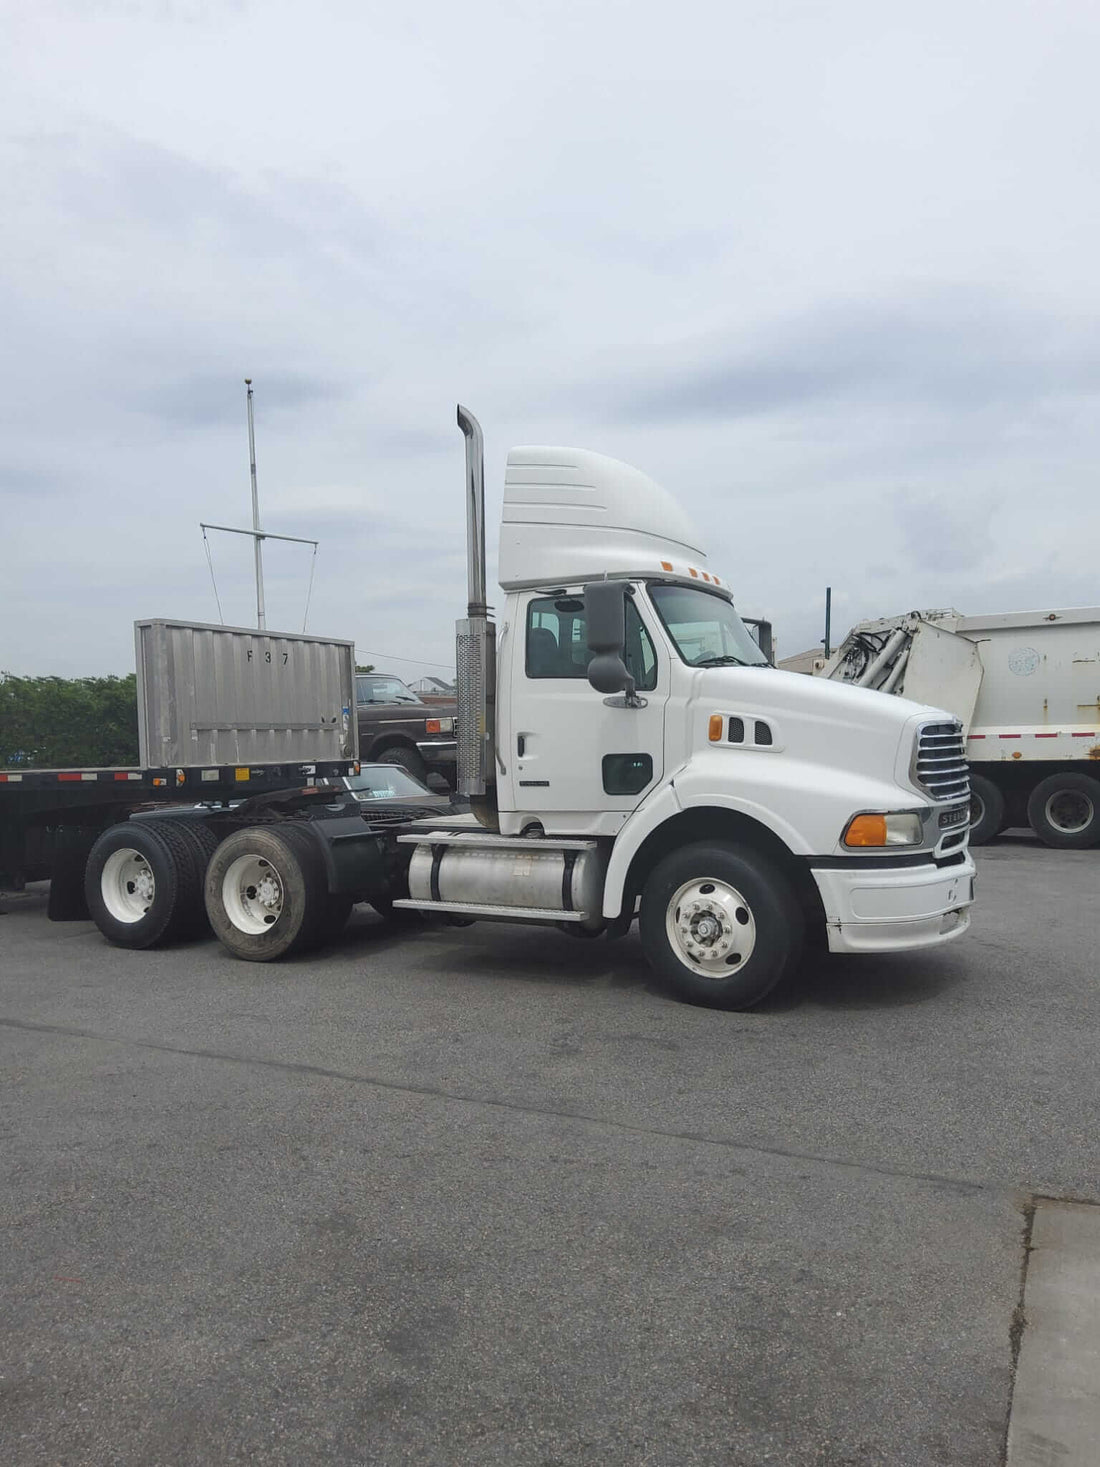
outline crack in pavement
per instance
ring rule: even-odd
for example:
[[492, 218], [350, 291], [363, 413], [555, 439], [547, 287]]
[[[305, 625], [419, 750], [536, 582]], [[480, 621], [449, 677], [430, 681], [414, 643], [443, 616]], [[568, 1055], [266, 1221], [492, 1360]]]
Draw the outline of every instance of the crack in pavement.
[[237, 1054], [230, 1052], [101, 1034], [87, 1029], [0, 1017], [0, 1028], [122, 1045], [151, 1051], [330, 1080], [380, 1089], [388, 1092], [479, 1106], [520, 1114], [576, 1121], [638, 1136], [684, 1141], [734, 1151], [840, 1168], [887, 1177], [946, 1186], [966, 1193], [979, 1194], [1003, 1191], [1018, 1196], [1031, 1194], [1026, 1185], [975, 1181], [951, 1175], [924, 1172], [750, 1142], [698, 1132], [639, 1125], [578, 1110], [568, 1110], [424, 1084], [418, 1084], [305, 1063]]

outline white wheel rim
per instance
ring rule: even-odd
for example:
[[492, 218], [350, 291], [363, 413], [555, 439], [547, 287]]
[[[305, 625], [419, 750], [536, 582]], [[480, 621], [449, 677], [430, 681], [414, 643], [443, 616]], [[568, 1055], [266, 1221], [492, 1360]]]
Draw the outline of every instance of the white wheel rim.
[[284, 882], [279, 872], [268, 860], [251, 852], [239, 857], [230, 864], [222, 880], [222, 904], [229, 921], [241, 932], [251, 935], [259, 935], [274, 928], [284, 909]]
[[1088, 795], [1080, 791], [1067, 789], [1054, 792], [1047, 800], [1044, 812], [1049, 825], [1062, 834], [1071, 835], [1082, 833], [1089, 828], [1095, 817], [1094, 805]]
[[666, 914], [666, 930], [669, 942], [680, 961], [696, 975], [713, 980], [722, 980], [743, 969], [751, 957], [756, 941], [756, 927], [751, 908], [741, 892], [717, 878], [701, 877], [682, 885], [669, 902]]
[[155, 896], [155, 878], [147, 859], [142, 853], [133, 848], [123, 847], [111, 853], [102, 870], [100, 880], [100, 893], [108, 913], [117, 921], [130, 924], [140, 921], [150, 909]]

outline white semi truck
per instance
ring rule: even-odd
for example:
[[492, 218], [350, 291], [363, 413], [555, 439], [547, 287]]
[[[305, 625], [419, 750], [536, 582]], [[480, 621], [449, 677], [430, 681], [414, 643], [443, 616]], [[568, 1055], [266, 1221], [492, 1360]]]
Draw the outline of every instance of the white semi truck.
[[[645, 956], [680, 997], [720, 1008], [746, 1008], [761, 1000], [796, 962], [806, 939], [840, 953], [897, 952], [934, 947], [958, 938], [968, 927], [975, 868], [968, 852], [969, 790], [961, 724], [942, 709], [774, 670], [738, 615], [726, 581], [711, 569], [700, 537], [667, 492], [636, 469], [594, 453], [566, 448], [518, 448], [508, 455], [500, 540], [501, 607], [494, 620], [486, 599], [482, 434], [475, 418], [460, 406], [457, 418], [466, 438], [469, 604], [457, 634], [459, 782], [472, 814], [384, 825], [318, 786], [181, 815], [190, 830], [185, 853], [165, 815], [133, 815], [100, 834], [83, 871], [87, 908], [111, 940], [135, 948], [164, 939], [158, 904], [172, 900], [191, 922], [200, 886], [209, 923], [231, 953], [260, 962], [309, 945], [341, 925], [353, 900], [367, 900], [384, 912], [413, 910], [456, 926], [483, 919], [540, 924], [580, 937], [623, 936], [637, 918]], [[240, 739], [244, 720], [223, 711]]]
[[963, 726], [971, 770], [972, 844], [983, 844], [1007, 827], [1029, 824], [1042, 841], [1055, 848], [1082, 849], [1100, 844], [1100, 606], [969, 616], [950, 610], [931, 610], [864, 622], [853, 628], [820, 673], [835, 682], [892, 692], [947, 708]]

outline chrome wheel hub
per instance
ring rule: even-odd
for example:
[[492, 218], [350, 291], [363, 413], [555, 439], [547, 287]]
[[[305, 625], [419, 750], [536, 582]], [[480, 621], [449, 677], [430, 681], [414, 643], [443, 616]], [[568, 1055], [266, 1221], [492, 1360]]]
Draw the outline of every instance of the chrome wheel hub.
[[671, 945], [682, 963], [697, 975], [711, 979], [723, 979], [743, 968], [751, 956], [756, 942], [756, 926], [751, 910], [742, 893], [727, 883], [714, 878], [699, 878], [683, 885], [669, 901], [666, 918], [666, 930]]

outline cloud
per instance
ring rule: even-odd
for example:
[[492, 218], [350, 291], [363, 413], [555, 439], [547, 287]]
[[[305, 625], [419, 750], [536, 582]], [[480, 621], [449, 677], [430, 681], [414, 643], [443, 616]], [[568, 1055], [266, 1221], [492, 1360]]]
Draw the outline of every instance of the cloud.
[[[135, 615], [210, 618], [215, 613], [198, 521], [245, 525], [251, 514], [242, 377], [254, 377], [261, 510], [268, 529], [320, 539], [310, 624], [395, 654], [447, 662], [464, 600], [463, 450], [453, 404], [466, 401], [486, 428], [490, 557], [508, 444], [578, 443], [636, 463], [680, 497], [747, 612], [770, 613], [786, 651], [819, 638], [824, 585], [850, 619], [950, 602], [979, 611], [1014, 595], [1047, 605], [1086, 594], [1100, 521], [1094, 481], [1100, 454], [1100, 299], [1090, 63], [1100, 25], [1086, 7], [1006, 11], [991, 29], [986, 6], [936, 0], [903, 17], [869, 0], [822, 8], [755, 0], [733, 7], [687, 0], [673, 11], [653, 0], [381, 7], [325, 0], [306, 15], [286, 0], [233, 8], [192, 0], [44, 3], [16, 17], [0, 65], [3, 167], [0, 406], [3, 433], [0, 664], [32, 672], [127, 671]], [[270, 618], [300, 625], [310, 552], [269, 544]], [[252, 599], [250, 547], [224, 535], [213, 549], [227, 618], [248, 621]]]
[[652, 359], [622, 380], [587, 392], [590, 401], [631, 421], [681, 421], [716, 418], [724, 421], [852, 404], [860, 414], [910, 407], [960, 415], [1038, 406], [1063, 394], [1095, 393], [1100, 387], [1100, 320], [1026, 306], [977, 286], [916, 287], [885, 300], [831, 303], [752, 331], [743, 342], [704, 340], [679, 347], [675, 370], [655, 371]]
[[[157, 419], [167, 426], [190, 429], [239, 424], [244, 411], [241, 400], [246, 392], [242, 381], [229, 382], [220, 376], [192, 376], [164, 381], [154, 389], [143, 389], [122, 398], [123, 403]], [[289, 413], [321, 403], [334, 403], [345, 394], [339, 383], [290, 373], [267, 373], [263, 380], [264, 409], [272, 413]]]

